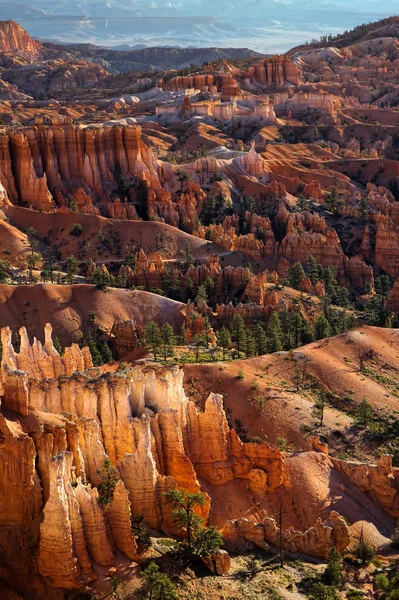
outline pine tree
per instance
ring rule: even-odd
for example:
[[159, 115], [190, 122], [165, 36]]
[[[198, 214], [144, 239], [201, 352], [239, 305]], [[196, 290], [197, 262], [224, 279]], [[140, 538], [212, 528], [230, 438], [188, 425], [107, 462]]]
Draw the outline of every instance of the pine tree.
[[273, 312], [270, 318], [267, 328], [267, 335], [269, 346], [270, 353], [279, 352], [283, 349], [283, 334], [279, 317], [277, 312]]
[[331, 330], [330, 325], [327, 319], [324, 315], [320, 315], [317, 319], [315, 323], [315, 338], [318, 340], [328, 338], [331, 336]]
[[299, 212], [308, 211], [310, 206], [309, 199], [308, 201], [302, 193], [298, 198], [297, 202], [296, 207]]
[[151, 538], [148, 532], [145, 522], [143, 514], [139, 513], [131, 516], [131, 526], [132, 532], [136, 539], [139, 549], [140, 553], [145, 551], [152, 546]]
[[205, 285], [201, 285], [198, 289], [196, 298], [195, 299], [195, 304], [197, 305], [202, 301], [206, 303], [207, 305], [208, 301], [208, 296], [207, 291]]
[[266, 334], [264, 327], [259, 321], [253, 329], [253, 335], [256, 347], [257, 355], [261, 356], [267, 354], [269, 346], [268, 340]]
[[113, 356], [110, 348], [107, 342], [103, 341], [100, 345], [99, 351], [100, 351], [102, 357], [105, 364], [109, 364], [107, 363], [113, 362]]
[[373, 417], [373, 412], [372, 405], [364, 397], [358, 408], [357, 417], [357, 421], [360, 427], [367, 428], [369, 424]]
[[364, 566], [369, 564], [375, 556], [375, 552], [372, 546], [369, 545], [364, 539], [364, 533], [362, 527], [358, 543], [355, 545], [354, 553], [358, 560], [360, 560], [361, 564]]
[[6, 282], [10, 279], [10, 275], [7, 267], [5, 263], [1, 258], [0, 261], [0, 283], [4, 283]]
[[66, 262], [66, 278], [68, 283], [71, 284], [73, 283], [76, 275], [78, 274], [79, 270], [78, 262], [74, 256], [69, 256]]
[[187, 271], [194, 261], [193, 262], [193, 257], [191, 247], [188, 241], [186, 241], [184, 247], [184, 267], [186, 271]]
[[301, 263], [298, 262], [289, 268], [288, 275], [291, 288], [292, 287], [295, 289], [300, 290], [301, 282], [306, 279], [306, 275], [302, 266]]
[[344, 201], [340, 195], [338, 189], [336, 179], [334, 182], [331, 192], [327, 196], [325, 200], [325, 204], [328, 210], [334, 214], [338, 214], [339, 209], [344, 206]]
[[154, 321], [150, 321], [144, 328], [143, 334], [145, 345], [150, 348], [153, 353], [154, 359], [157, 362], [158, 351], [161, 345], [161, 337], [160, 330], [158, 326]]
[[53, 345], [55, 349], [58, 353], [61, 357], [63, 353], [62, 347], [61, 345], [58, 337], [54, 337], [53, 340]]
[[362, 197], [359, 202], [359, 215], [361, 222], [366, 223], [369, 219], [369, 205], [368, 200], [366, 197]]
[[98, 289], [102, 291], [106, 291], [111, 282], [111, 278], [110, 278], [109, 274], [108, 274], [100, 269], [96, 269], [93, 273], [91, 278], [92, 282], [96, 287]]
[[238, 358], [239, 359], [243, 344], [244, 344], [246, 335], [245, 323], [240, 314], [236, 312], [231, 323], [230, 327], [231, 337], [235, 344], [237, 352]]
[[327, 566], [324, 572], [323, 578], [326, 584], [332, 586], [336, 588], [341, 589], [344, 581], [342, 563], [342, 557], [340, 553], [335, 546], [330, 550], [327, 560]]
[[321, 278], [322, 278], [323, 270], [321, 266], [317, 262], [313, 256], [309, 255], [306, 265], [307, 271], [309, 275], [310, 280], [311, 278], [312, 285], [316, 285]]
[[200, 516], [195, 512], [195, 508], [205, 505], [205, 496], [199, 492], [190, 493], [184, 490], [173, 489], [163, 494], [167, 501], [172, 507], [171, 515], [180, 531], [184, 531], [187, 537], [187, 550], [189, 555], [192, 556], [192, 550], [193, 532], [201, 526], [202, 520]]
[[184, 532], [186, 536], [186, 542], [183, 547], [189, 559], [209, 556], [222, 545], [223, 539], [221, 535], [215, 527], [203, 527], [203, 520], [195, 511], [196, 508], [205, 505], [205, 496], [199, 492], [189, 493], [182, 489], [180, 490], [174, 489], [163, 494], [168, 502], [172, 507], [171, 515], [180, 531]]
[[146, 597], [152, 600], [178, 600], [179, 598], [176, 588], [167, 576], [161, 572], [159, 567], [155, 562], [151, 562], [142, 573], [145, 580], [148, 592]]
[[189, 180], [189, 176], [187, 172], [183, 170], [180, 169], [176, 171], [176, 176], [179, 181], [181, 185], [181, 190], [180, 188], [181, 194], [183, 191], [183, 184], [188, 182]]
[[169, 357], [173, 356], [174, 352], [174, 347], [176, 343], [173, 328], [166, 322], [162, 327], [160, 331], [161, 351], [162, 351], [164, 362]]
[[217, 337], [218, 345], [222, 348], [223, 352], [223, 361], [225, 360], [226, 356], [226, 351], [230, 349], [231, 345], [231, 338], [229, 330], [225, 327], [221, 327], [223, 328], [218, 332], [217, 333]]
[[200, 350], [202, 348], [206, 348], [207, 344], [207, 339], [204, 333], [200, 333], [196, 335], [195, 335], [192, 341], [193, 344], [196, 350], [196, 361], [198, 364], [199, 360], [199, 356]]
[[244, 339], [244, 349], [246, 357], [246, 358], [250, 358], [256, 354], [256, 345], [252, 330], [248, 329], [246, 332]]
[[327, 398], [326, 394], [323, 390], [319, 392], [319, 396], [315, 405], [315, 414], [319, 419], [319, 426], [322, 427], [324, 423], [324, 415], [325, 407], [327, 404]]
[[114, 491], [117, 483], [119, 479], [116, 470], [112, 464], [112, 462], [107, 458], [104, 463], [104, 469], [96, 471], [101, 481], [97, 487], [99, 495], [99, 502], [104, 505], [106, 505], [110, 503], [113, 497]]
[[101, 366], [103, 363], [103, 359], [96, 342], [90, 335], [87, 345], [88, 345], [92, 358], [93, 365], [96, 366]]

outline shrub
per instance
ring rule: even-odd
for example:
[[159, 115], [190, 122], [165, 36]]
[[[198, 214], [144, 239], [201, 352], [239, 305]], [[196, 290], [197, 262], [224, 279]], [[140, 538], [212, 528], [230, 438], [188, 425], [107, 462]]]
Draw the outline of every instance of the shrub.
[[136, 538], [139, 549], [140, 552], [144, 552], [150, 547], [152, 543], [146, 525], [144, 521], [144, 517], [141, 513], [136, 515], [132, 516], [131, 523], [131, 527], [133, 534]]
[[363, 565], [368, 565], [372, 561], [375, 556], [375, 552], [372, 546], [366, 543], [363, 538], [363, 533], [362, 533], [359, 540], [354, 549], [354, 553], [356, 557], [361, 563]]
[[75, 223], [72, 227], [72, 228], [69, 234], [75, 237], [79, 237], [82, 233], [83, 232], [83, 228], [81, 224], [77, 223]]

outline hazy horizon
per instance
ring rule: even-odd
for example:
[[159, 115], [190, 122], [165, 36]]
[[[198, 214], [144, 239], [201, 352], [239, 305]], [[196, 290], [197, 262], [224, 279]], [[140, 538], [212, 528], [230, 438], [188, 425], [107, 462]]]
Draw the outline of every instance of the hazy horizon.
[[61, 0], [56, 4], [51, 0], [20, 0], [16, 2], [0, 2], [0, 19], [13, 19], [20, 23], [32, 36], [47, 40], [68, 43], [90, 43], [107, 46], [141, 47], [145, 46], [246, 47], [265, 53], [286, 51], [293, 46], [330, 33], [335, 34], [360, 24], [389, 16], [399, 11], [399, 0], [388, 0], [383, 5], [375, 0], [353, 0], [349, 7], [347, 0], [330, 0], [318, 2], [314, 0], [195, 0], [159, 0], [155, 2], [148, 0]]

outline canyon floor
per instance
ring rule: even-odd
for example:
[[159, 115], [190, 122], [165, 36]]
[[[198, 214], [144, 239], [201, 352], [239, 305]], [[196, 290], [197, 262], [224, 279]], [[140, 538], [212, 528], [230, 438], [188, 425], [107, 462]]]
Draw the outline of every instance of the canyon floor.
[[64, 45], [37, 40], [13, 21], [0, 21], [0, 597], [8, 600], [230, 598], [240, 599], [391, 600], [398, 594], [399, 472], [399, 17], [392, 17], [294, 48], [285, 55], [263, 56], [247, 49], [175, 49], [111, 50], [89, 45]]

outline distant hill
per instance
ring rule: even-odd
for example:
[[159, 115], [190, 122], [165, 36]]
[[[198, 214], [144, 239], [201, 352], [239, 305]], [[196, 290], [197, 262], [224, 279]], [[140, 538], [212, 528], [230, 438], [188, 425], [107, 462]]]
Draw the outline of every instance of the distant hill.
[[291, 49], [289, 55], [301, 49], [308, 48], [321, 48], [333, 45], [339, 48], [346, 47], [363, 40], [379, 38], [380, 37], [399, 37], [399, 16], [392, 16], [374, 22], [364, 23], [335, 36], [331, 35], [323, 36], [318, 41], [314, 41], [308, 44], [304, 44]]
[[90, 44], [75, 44], [67, 45], [63, 44], [45, 43], [44, 45], [47, 50], [61, 55], [67, 53], [77, 59], [87, 60], [103, 65], [107, 64], [113, 71], [124, 72], [131, 70], [142, 71], [153, 70], [181, 69], [193, 64], [200, 65], [206, 62], [214, 62], [220, 60], [229, 60], [261, 57], [261, 54], [247, 48], [187, 48], [165, 47], [154, 47], [132, 50], [119, 50], [104, 48]]

